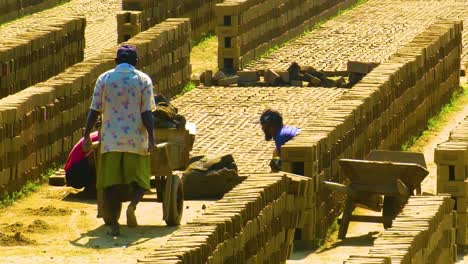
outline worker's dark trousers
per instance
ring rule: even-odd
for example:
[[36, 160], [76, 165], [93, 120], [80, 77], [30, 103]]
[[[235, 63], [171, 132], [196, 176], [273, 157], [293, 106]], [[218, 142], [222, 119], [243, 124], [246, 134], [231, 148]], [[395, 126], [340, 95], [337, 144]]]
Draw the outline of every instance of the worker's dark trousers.
[[103, 219], [107, 225], [113, 225], [118, 223], [120, 217], [122, 206], [122, 201], [121, 197], [119, 190], [119, 186], [111, 186], [104, 189], [103, 194]]

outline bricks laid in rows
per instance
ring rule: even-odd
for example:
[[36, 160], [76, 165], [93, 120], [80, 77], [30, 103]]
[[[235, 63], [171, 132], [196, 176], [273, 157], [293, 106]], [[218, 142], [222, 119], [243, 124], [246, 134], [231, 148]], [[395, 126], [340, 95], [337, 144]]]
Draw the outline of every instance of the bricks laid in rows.
[[[388, 60], [378, 66], [359, 83], [320, 112], [320, 116], [310, 122], [299, 136], [282, 147], [283, 169], [296, 174], [297, 163], [301, 164], [305, 176], [317, 178], [319, 182], [325, 180], [337, 182], [344, 181], [340, 177], [338, 160], [342, 158], [365, 158], [371, 149], [398, 149], [409, 138], [425, 128], [428, 120], [447, 102], [453, 92], [459, 88], [459, 74], [462, 24], [458, 22], [440, 21], [430, 27], [397, 52]], [[316, 230], [326, 230], [328, 225], [340, 214], [343, 199], [335, 193], [319, 188], [315, 212], [317, 216]], [[316, 233], [318, 237], [325, 234]]]
[[457, 247], [455, 244], [455, 236], [454, 219], [456, 219], [456, 213], [452, 213], [453, 204], [453, 200], [446, 196], [416, 196], [410, 198], [407, 204], [402, 211], [393, 222], [393, 226], [385, 231], [374, 241], [374, 245], [370, 249], [368, 255], [358, 256], [353, 256], [343, 262], [345, 264], [361, 264], [380, 263], [395, 264], [412, 263], [416, 264], [423, 263], [455, 263], [457, 255]]
[[84, 17], [78, 16], [63, 15], [59, 12], [48, 12], [41, 12], [6, 26], [0, 27], [0, 33], [3, 37], [0, 41], [0, 64], [1, 69], [0, 74], [0, 98], [13, 94], [27, 87], [34, 85], [39, 82], [44, 81], [63, 71], [70, 66], [83, 60], [85, 43], [84, 35], [86, 23]]
[[[422, 32], [439, 18], [445, 18], [468, 21], [468, 6], [466, 2], [453, 0], [441, 1], [371, 0], [334, 19], [327, 22], [311, 33], [292, 41], [264, 58], [254, 62], [246, 68], [251, 69], [276, 69], [286, 70], [293, 60], [303, 66], [309, 65], [327, 72], [346, 72], [347, 61], [356, 61], [380, 63], [386, 61], [400, 48], [407, 44], [418, 34]], [[468, 30], [464, 30], [464, 56], [468, 58], [468, 43], [467, 38]]]
[[[0, 152], [0, 191], [16, 191], [28, 180], [34, 179], [46, 171], [53, 163], [58, 164], [66, 158], [70, 149], [82, 136], [82, 128], [85, 121], [96, 79], [99, 75], [115, 66], [114, 58], [117, 47], [113, 47], [96, 56], [74, 65], [64, 72], [46, 81], [25, 89], [13, 95], [0, 99]], [[131, 39], [129, 43], [136, 46], [140, 51], [139, 66], [153, 78], [159, 84], [158, 91], [169, 96], [179, 93], [190, 76], [189, 54], [190, 38], [190, 27], [188, 19], [170, 19]]]
[[151, 0], [122, 0], [122, 7], [123, 11], [117, 14], [118, 36], [118, 43], [122, 42], [155, 25], [162, 22], [168, 18], [189, 18], [192, 28], [192, 37], [196, 40], [201, 39], [204, 35], [214, 31], [215, 20], [214, 9], [216, 4], [223, 0], [188, 0], [190, 1], [174, 0], [155, 1]]
[[0, 24], [17, 19], [23, 16], [35, 13], [55, 6], [67, 2], [71, 0], [32, 0], [18, 1], [4, 0], [0, 0]]
[[298, 200], [302, 199], [312, 193], [311, 179], [282, 173], [274, 174], [249, 174], [246, 180], [237, 186], [222, 198], [206, 209], [202, 214], [173, 233], [166, 243], [138, 261], [144, 263], [280, 263], [286, 260], [291, 251], [291, 247], [294, 236], [294, 229], [297, 224], [297, 220], [304, 207]]
[[468, 115], [464, 120], [459, 123], [456, 128], [451, 131], [448, 140], [438, 145], [434, 154], [434, 160], [437, 165], [437, 193], [442, 194], [449, 194], [455, 201], [455, 205], [454, 209], [457, 213], [457, 234], [456, 239], [457, 245], [462, 246], [468, 245], [468, 211], [467, 207], [468, 191]]
[[250, 172], [266, 172], [270, 170], [268, 163], [273, 153], [274, 146], [273, 142], [265, 142], [261, 126], [255, 123], [263, 110], [269, 107], [277, 108], [283, 115], [285, 124], [305, 128], [308, 123], [317, 118], [325, 107], [333, 102], [346, 91], [346, 89], [334, 88], [318, 88], [314, 89], [306, 88], [280, 87], [248, 87], [244, 88], [234, 87], [215, 87], [213, 88], [198, 88], [173, 101], [181, 113], [189, 120], [197, 125], [197, 135], [192, 155], [212, 154], [214, 155], [232, 153], [240, 171], [245, 173]]
[[117, 35], [115, 15], [117, 11], [121, 10], [121, 4], [120, 0], [107, 0], [103, 1], [89, 0], [71, 0], [64, 4], [45, 10], [40, 13], [25, 17], [0, 26], [0, 35], [12, 34], [18, 34], [29, 30], [35, 24], [33, 19], [37, 16], [47, 17], [52, 20], [56, 17], [65, 17], [84, 16], [86, 19], [86, 24], [85, 39], [86, 43], [85, 48], [85, 59], [98, 54], [105, 49], [115, 46], [115, 40]]
[[301, 0], [226, 0], [216, 6], [216, 34], [218, 38], [218, 69], [239, 69], [245, 66], [254, 59], [258, 59], [271, 48], [278, 46], [295, 37], [299, 36], [306, 30], [311, 28], [317, 23], [337, 14], [341, 10], [346, 9], [358, 1], [354, 0], [333, 0], [329, 1]]

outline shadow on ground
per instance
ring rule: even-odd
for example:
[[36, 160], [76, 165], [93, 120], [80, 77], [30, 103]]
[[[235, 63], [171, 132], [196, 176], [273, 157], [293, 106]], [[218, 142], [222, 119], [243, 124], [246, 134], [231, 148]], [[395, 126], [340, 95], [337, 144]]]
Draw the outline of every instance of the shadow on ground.
[[170, 234], [175, 231], [178, 227], [169, 227], [165, 225], [157, 226], [148, 225], [146, 226], [140, 226], [133, 228], [129, 228], [121, 224], [121, 235], [117, 237], [107, 235], [108, 227], [103, 225], [95, 229], [81, 234], [81, 236], [74, 240], [68, 242], [72, 245], [83, 248], [98, 248], [102, 249], [128, 247], [137, 246], [155, 238], [160, 238]]
[[[336, 237], [331, 240], [333, 241], [328, 241], [325, 245], [319, 248], [315, 249], [305, 249], [302, 247], [295, 247], [294, 249], [295, 253], [292, 255], [290, 260], [297, 260], [297, 261], [306, 259], [307, 256], [311, 254], [321, 254], [339, 247], [369, 247], [373, 246], [374, 241], [380, 233], [377, 231], [367, 233], [359, 236], [349, 236], [342, 240], [338, 240]], [[336, 233], [331, 236], [337, 235]]]

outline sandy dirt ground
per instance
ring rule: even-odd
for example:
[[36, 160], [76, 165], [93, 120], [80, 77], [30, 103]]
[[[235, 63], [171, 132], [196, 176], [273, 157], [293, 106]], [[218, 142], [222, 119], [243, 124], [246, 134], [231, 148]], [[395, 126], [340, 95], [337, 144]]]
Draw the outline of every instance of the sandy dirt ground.
[[[178, 227], [167, 227], [162, 219], [162, 204], [151, 201], [147, 198], [155, 198], [155, 194], [146, 194], [147, 201], [140, 203], [136, 211], [139, 226], [131, 229], [126, 227], [125, 211], [123, 209], [120, 221], [122, 228], [120, 237], [114, 238], [107, 235], [107, 229], [102, 220], [96, 218], [96, 205], [94, 200], [84, 198], [74, 190], [64, 187], [58, 187], [44, 186], [41, 190], [7, 208], [0, 211], [0, 263], [36, 263], [136, 263], [137, 258], [141, 258], [148, 254], [150, 250], [165, 242], [169, 235]], [[192, 219], [202, 211], [204, 206], [210, 205], [214, 201], [185, 201], [182, 224]]]
[[[296, 247], [291, 260], [286, 261], [289, 264], [297, 264], [314, 263], [333, 264], [341, 263], [351, 255], [366, 254], [377, 236], [384, 230], [382, 224], [365, 223], [351, 222], [347, 234], [346, 239], [342, 240], [337, 239], [337, 231], [332, 234], [329, 240], [320, 248], [316, 250], [305, 249]], [[468, 115], [468, 103], [461, 110], [450, 114], [448, 119], [451, 120], [441, 131], [424, 142], [417, 142], [414, 148], [423, 150], [427, 166], [429, 170], [429, 174], [422, 184], [422, 191], [433, 194], [436, 194], [436, 180], [437, 170], [434, 160], [434, 150], [438, 144], [447, 140], [450, 132], [461, 121]], [[457, 264], [464, 264], [468, 263], [468, 250], [460, 247], [459, 251]], [[381, 213], [377, 213], [363, 209], [359, 209], [354, 214], [378, 215]], [[462, 79], [462, 83], [466, 83], [467, 79]]]

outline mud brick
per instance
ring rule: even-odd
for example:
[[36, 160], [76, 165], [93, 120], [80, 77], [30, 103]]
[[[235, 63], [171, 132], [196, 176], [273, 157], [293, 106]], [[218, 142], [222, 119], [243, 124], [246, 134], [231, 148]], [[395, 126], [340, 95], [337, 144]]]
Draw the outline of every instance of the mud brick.
[[289, 83], [290, 81], [290, 79], [289, 72], [285, 71], [276, 71], [280, 76], [283, 83]]
[[463, 165], [468, 164], [468, 152], [467, 147], [462, 145], [458, 147], [459, 146], [448, 146], [448, 144], [440, 144], [436, 149], [434, 155], [434, 160], [436, 164], [445, 165]]
[[260, 76], [258, 71], [237, 71], [236, 75], [239, 76], [239, 82], [242, 83], [250, 83], [259, 81]]
[[283, 161], [292, 162], [309, 162], [317, 160], [317, 150], [316, 146], [304, 145], [299, 144], [295, 144], [295, 140], [288, 142], [289, 144], [284, 145], [282, 148], [281, 154], [281, 158]]
[[291, 86], [300, 87], [304, 86], [303, 85], [303, 82], [299, 80], [292, 80], [291, 82]]
[[437, 177], [438, 181], [463, 181], [468, 178], [468, 171], [467, 166], [462, 164], [457, 164], [459, 165], [438, 165], [437, 168]]
[[438, 181], [437, 184], [437, 192], [441, 194], [443, 193], [447, 193], [453, 196], [458, 198], [458, 197], [462, 198], [467, 197], [468, 193], [468, 181], [454, 181], [442, 182]]
[[265, 82], [271, 85], [276, 85], [278, 84], [280, 79], [281, 79], [281, 76], [273, 70], [267, 70], [265, 73], [264, 78]]
[[347, 66], [347, 71], [350, 72], [366, 74], [370, 72], [371, 70], [377, 66], [375, 63], [364, 62], [352, 61], [348, 61]]
[[233, 84], [237, 84], [239, 81], [239, 77], [237, 76], [232, 76], [230, 77], [224, 78], [217, 81], [218, 85], [224, 86], [228, 86]]
[[467, 201], [465, 197], [461, 197], [463, 198], [455, 198], [455, 206], [454, 210], [458, 213], [467, 213]]

